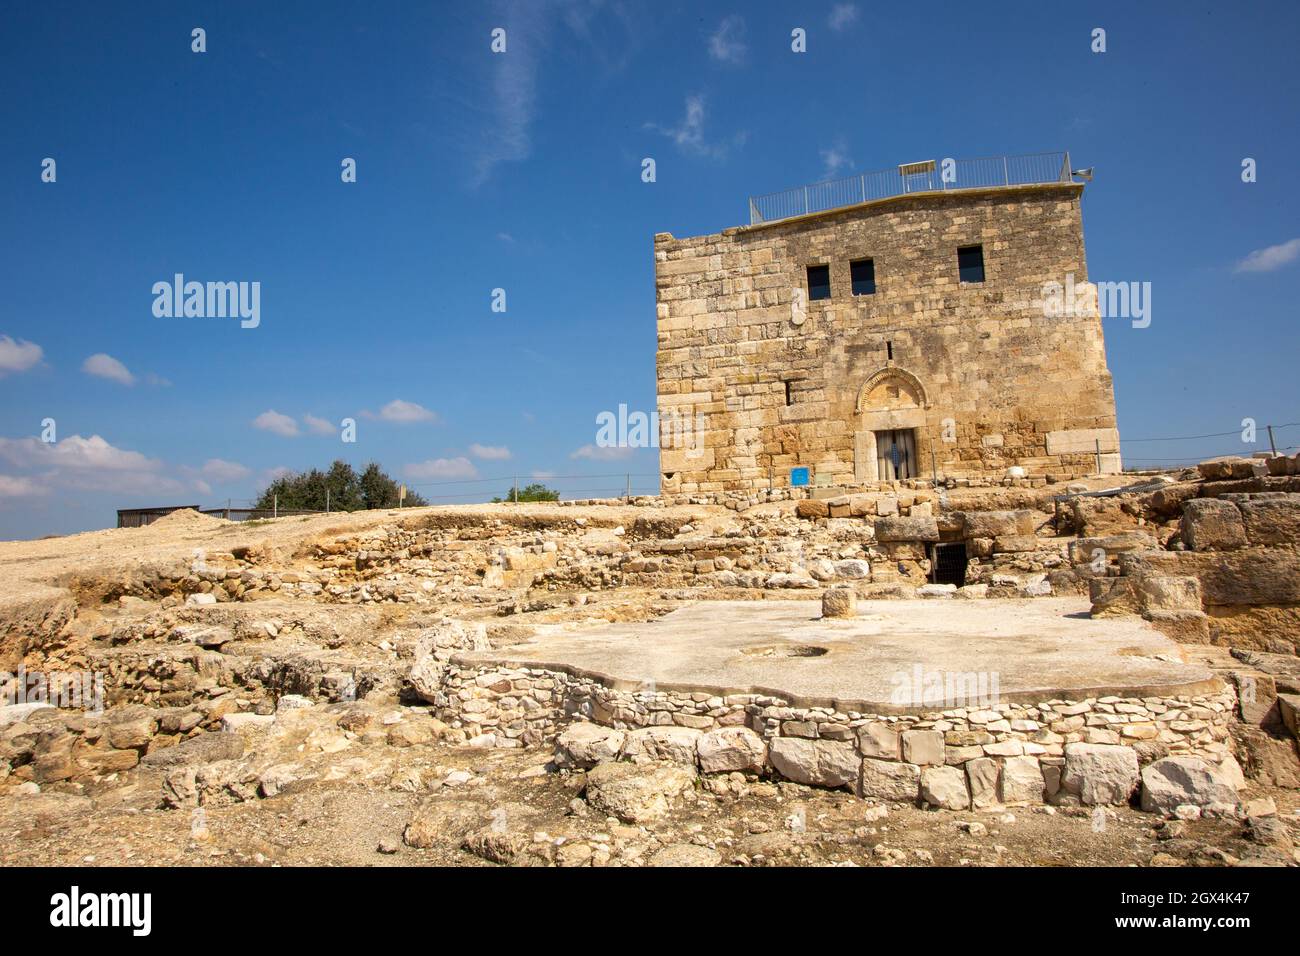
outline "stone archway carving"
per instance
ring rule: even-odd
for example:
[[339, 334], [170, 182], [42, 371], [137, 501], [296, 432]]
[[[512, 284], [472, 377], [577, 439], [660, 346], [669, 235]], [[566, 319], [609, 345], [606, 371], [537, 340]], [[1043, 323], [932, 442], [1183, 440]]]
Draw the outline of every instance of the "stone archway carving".
[[[887, 366], [878, 370], [867, 378], [859, 390], [855, 406], [856, 413], [860, 415], [867, 410], [885, 410], [891, 407], [900, 407], [909, 406], [923, 409], [929, 406], [925, 388], [917, 376], [901, 367]], [[890, 404], [878, 404], [872, 400], [872, 396], [883, 386], [887, 387], [892, 384], [897, 384], [901, 393], [906, 393], [908, 399]]]

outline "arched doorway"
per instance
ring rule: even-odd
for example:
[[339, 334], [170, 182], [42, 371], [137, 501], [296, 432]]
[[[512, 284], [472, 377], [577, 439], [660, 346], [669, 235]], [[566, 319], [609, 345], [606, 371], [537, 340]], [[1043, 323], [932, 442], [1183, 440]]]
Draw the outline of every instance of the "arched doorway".
[[918, 455], [920, 434], [925, 425], [927, 401], [924, 387], [914, 375], [900, 368], [888, 366], [869, 376], [860, 389], [856, 405], [857, 421], [855, 433], [855, 476], [861, 481], [890, 481], [916, 477], [921, 473]]

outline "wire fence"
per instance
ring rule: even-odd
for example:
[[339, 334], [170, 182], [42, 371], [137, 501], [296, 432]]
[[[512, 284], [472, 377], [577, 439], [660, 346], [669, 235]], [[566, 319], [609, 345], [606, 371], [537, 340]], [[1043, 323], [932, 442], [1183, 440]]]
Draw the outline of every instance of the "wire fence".
[[[534, 474], [488, 478], [454, 479], [432, 482], [408, 483], [408, 488], [415, 490], [429, 503], [484, 502], [495, 498], [509, 500], [532, 484], [539, 484], [559, 494], [561, 500], [589, 499], [601, 498], [608, 499], [655, 495], [659, 493], [659, 473], [639, 473], [629, 472], [592, 475], [561, 475], [539, 472]], [[474, 491], [466, 486], [478, 486]]]
[[[659, 473], [619, 472], [565, 475], [537, 472], [527, 474], [409, 482], [405, 485], [430, 504], [468, 504], [510, 500], [532, 484], [539, 484], [558, 494], [560, 500], [619, 499], [656, 495], [660, 493]], [[1300, 441], [1286, 440], [1300, 437], [1300, 421], [1275, 425], [1256, 426], [1252, 441], [1245, 440], [1252, 435], [1246, 428], [1195, 435], [1120, 439], [1124, 471], [1166, 470], [1193, 465], [1212, 458], [1232, 456], [1249, 457], [1261, 452], [1288, 455], [1300, 450]], [[203, 513], [237, 521], [320, 513], [316, 511], [257, 507], [260, 499], [228, 498], [211, 508], [188, 505], [118, 510], [118, 527], [143, 526], [179, 508], [195, 508]], [[1236, 441], [1218, 443], [1218, 447], [1198, 446], [1197, 450], [1165, 455], [1154, 452], [1176, 451], [1179, 443], [1200, 442], [1232, 438]], [[1152, 451], [1136, 456], [1129, 450], [1136, 445]]]
[[932, 160], [792, 188], [764, 195], [751, 196], [749, 200], [750, 223], [754, 225], [907, 194], [1005, 186], [1071, 182], [1073, 178], [1067, 151], [1031, 154], [944, 160], [942, 166]]
[[[1266, 425], [1198, 435], [1120, 439], [1125, 470], [1144, 470], [1192, 466], [1212, 458], [1233, 456], [1250, 457], [1262, 451], [1284, 455], [1300, 450], [1300, 444], [1286, 442], [1300, 426], [1300, 421], [1276, 425]], [[1209, 445], [1198, 446], [1196, 451], [1181, 451], [1184, 447], [1174, 443], [1209, 441], [1230, 438], [1236, 442], [1218, 442], [1216, 448]], [[1156, 446], [1148, 451], [1144, 448], [1132, 453], [1126, 446]], [[1254, 437], [1255, 441], [1246, 441], [1248, 436]], [[1160, 447], [1167, 442], [1169, 447]]]

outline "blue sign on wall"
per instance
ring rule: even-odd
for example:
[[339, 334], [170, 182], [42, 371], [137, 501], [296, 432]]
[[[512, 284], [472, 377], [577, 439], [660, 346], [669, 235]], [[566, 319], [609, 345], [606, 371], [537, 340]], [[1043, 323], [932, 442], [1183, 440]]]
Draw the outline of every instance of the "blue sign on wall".
[[808, 486], [810, 479], [810, 473], [809, 468], [805, 467], [791, 469], [790, 478], [790, 483], [791, 487], [795, 487]]

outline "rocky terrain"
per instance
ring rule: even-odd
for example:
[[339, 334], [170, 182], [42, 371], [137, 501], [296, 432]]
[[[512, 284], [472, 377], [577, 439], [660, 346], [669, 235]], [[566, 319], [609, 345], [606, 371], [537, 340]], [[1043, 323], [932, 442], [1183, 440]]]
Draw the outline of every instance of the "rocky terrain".
[[[0, 545], [0, 809], [0, 864], [696, 865], [1296, 865], [1300, 777], [1294, 726], [1300, 680], [1288, 572], [1296, 547], [1291, 477], [1250, 470], [1052, 484], [1010, 481], [985, 487], [890, 487], [822, 499], [787, 500], [790, 495], [431, 508], [234, 523], [179, 511], [148, 526]], [[990, 712], [978, 729], [950, 715], [918, 714], [889, 768], [913, 767], [919, 786], [869, 788], [860, 773], [864, 720], [828, 713], [822, 727], [792, 733], [836, 743], [858, 734], [852, 775], [808, 770], [796, 743], [775, 744], [772, 704], [714, 702], [708, 693], [671, 721], [692, 739], [637, 728], [638, 715], [569, 710], [542, 676], [495, 688], [461, 666], [459, 654], [506, 649], [540, 634], [651, 620], [698, 600], [802, 599], [851, 616], [853, 599], [1022, 600], [1059, 594], [1091, 597], [1094, 614], [1138, 616], [1182, 644], [1184, 659], [1209, 666], [1220, 682], [1216, 694], [1175, 704], [1106, 697]], [[936, 544], [964, 544], [968, 562], [961, 585], [932, 582]], [[1248, 557], [1267, 579], [1248, 588]], [[991, 772], [985, 799], [974, 784]]]

